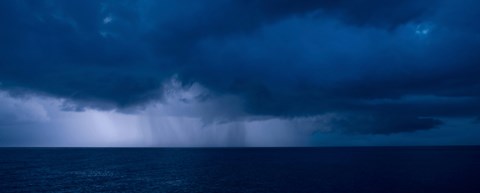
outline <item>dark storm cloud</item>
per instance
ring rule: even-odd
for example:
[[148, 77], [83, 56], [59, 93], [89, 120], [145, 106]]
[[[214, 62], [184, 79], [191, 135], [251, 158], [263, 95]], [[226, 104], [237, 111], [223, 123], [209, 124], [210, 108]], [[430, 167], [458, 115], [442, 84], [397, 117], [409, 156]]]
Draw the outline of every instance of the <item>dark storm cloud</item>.
[[[108, 13], [102, 13], [102, 4], [97, 1], [2, 1], [1, 12], [5, 15], [1, 17], [3, 29], [0, 33], [2, 41], [1, 73], [3, 86], [7, 87], [18, 87], [63, 97], [98, 102], [105, 101], [114, 103], [121, 106], [135, 103], [158, 97], [155, 89], [159, 87], [158, 78], [158, 73], [152, 74], [150, 69], [154, 68], [149, 61], [149, 57], [145, 47], [138, 39], [131, 28], [135, 24], [126, 22], [109, 26], [103, 26], [103, 18], [108, 17]], [[115, 34], [107, 34], [105, 38], [102, 34], [110, 30], [115, 30]], [[120, 10], [123, 5], [118, 5]]]
[[381, 0], [325, 1], [191, 1], [0, 1], [0, 41], [0, 80], [5, 90], [26, 90], [71, 99], [79, 106], [102, 108], [123, 108], [147, 103], [162, 98], [162, 83], [175, 75], [186, 84], [198, 82], [217, 94], [233, 94], [245, 100], [245, 108], [248, 114], [287, 117], [307, 116], [334, 112], [345, 116], [333, 124], [355, 133], [390, 133], [430, 129], [440, 124], [442, 117], [469, 117], [478, 116], [480, 89], [479, 67], [480, 28], [476, 21], [480, 11], [477, 1], [431, 0], [386, 2]]
[[333, 127], [341, 129], [349, 133], [360, 134], [369, 134], [373, 133], [378, 134], [388, 134], [402, 132], [410, 132], [436, 127], [442, 123], [440, 120], [431, 118], [422, 118], [413, 116], [403, 115], [395, 115], [373, 114], [365, 115], [361, 114], [359, 115], [349, 116], [339, 119], [332, 121]]

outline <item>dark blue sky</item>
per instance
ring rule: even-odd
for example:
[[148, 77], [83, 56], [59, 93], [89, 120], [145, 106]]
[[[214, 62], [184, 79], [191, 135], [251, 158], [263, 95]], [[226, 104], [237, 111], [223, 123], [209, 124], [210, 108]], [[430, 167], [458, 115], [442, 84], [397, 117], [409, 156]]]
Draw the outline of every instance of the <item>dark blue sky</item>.
[[[480, 139], [479, 123], [480, 117], [480, 2], [473, 0], [411, 0], [388, 2], [377, 0], [298, 1], [290, 0], [221, 0], [110, 1], [2, 0], [0, 4], [0, 117], [0, 145], [107, 145], [221, 146], [228, 145], [265, 145], [272, 146], [295, 145], [442, 145], [477, 144]], [[104, 133], [107, 126], [111, 130], [91, 143], [92, 133]], [[125, 136], [132, 136], [136, 131], [139, 137], [118, 143]], [[122, 129], [118, 129], [119, 122], [125, 123]], [[87, 131], [82, 127], [95, 128]], [[77, 142], [63, 143], [72, 139]]]

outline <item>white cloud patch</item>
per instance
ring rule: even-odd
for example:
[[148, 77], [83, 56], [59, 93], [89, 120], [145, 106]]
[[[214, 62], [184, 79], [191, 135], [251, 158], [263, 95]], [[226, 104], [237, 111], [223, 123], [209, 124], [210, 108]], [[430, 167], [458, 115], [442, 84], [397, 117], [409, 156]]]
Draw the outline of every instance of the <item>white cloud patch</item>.
[[103, 23], [106, 24], [111, 23], [113, 21], [113, 17], [112, 16], [108, 16], [103, 19]]

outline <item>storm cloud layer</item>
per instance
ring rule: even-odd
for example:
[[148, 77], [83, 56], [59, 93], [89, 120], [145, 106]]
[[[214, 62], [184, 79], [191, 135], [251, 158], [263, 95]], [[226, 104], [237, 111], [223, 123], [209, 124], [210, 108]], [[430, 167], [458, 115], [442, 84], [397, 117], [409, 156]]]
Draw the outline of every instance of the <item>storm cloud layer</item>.
[[322, 119], [320, 126], [354, 134], [389, 134], [431, 129], [442, 125], [444, 119], [461, 118], [474, 119], [480, 115], [480, 2], [473, 0], [410, 0], [390, 2], [377, 0], [303, 1], [286, 0], [272, 1], [253, 0], [237, 1], [194, 0], [168, 1], [46, 1], [0, 0], [0, 88], [14, 95], [39, 95], [62, 99], [64, 110], [82, 110], [87, 109], [127, 111], [132, 108], [147, 108], [151, 104], [164, 101], [169, 89], [165, 84], [175, 78], [185, 89], [197, 84], [209, 91], [187, 100], [202, 102], [228, 97], [235, 98], [234, 102], [219, 102], [223, 108], [217, 108], [203, 120], [220, 118], [224, 121], [273, 118], [292, 119], [329, 115], [327, 120]]

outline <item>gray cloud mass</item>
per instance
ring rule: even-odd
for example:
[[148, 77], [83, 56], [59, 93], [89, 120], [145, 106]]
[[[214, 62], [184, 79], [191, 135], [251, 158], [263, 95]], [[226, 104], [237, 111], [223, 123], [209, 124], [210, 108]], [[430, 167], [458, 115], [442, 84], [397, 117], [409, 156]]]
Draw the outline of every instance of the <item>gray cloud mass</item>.
[[375, 0], [330, 1], [256, 0], [235, 1], [193, 0], [171, 1], [55, 1], [22, 1], [0, 0], [0, 88], [12, 94], [24, 93], [65, 99], [64, 110], [83, 110], [87, 108], [124, 111], [131, 108], [147, 108], [150, 104], [165, 100], [166, 91], [165, 83], [175, 78], [185, 89], [197, 84], [203, 86], [208, 92], [193, 99], [201, 102], [228, 96], [236, 98], [235, 103], [219, 103], [226, 108], [208, 116], [212, 117], [226, 115], [225, 119], [233, 121], [255, 117], [274, 117], [286, 119], [334, 114], [338, 116], [327, 121], [327, 125], [340, 131], [352, 134], [389, 134], [431, 129], [442, 125], [444, 119], [457, 118], [474, 118], [480, 116], [480, 53], [480, 25], [477, 21], [480, 17], [480, 4], [473, 0], [458, 1], [452, 0], [410, 0], [390, 2]]

